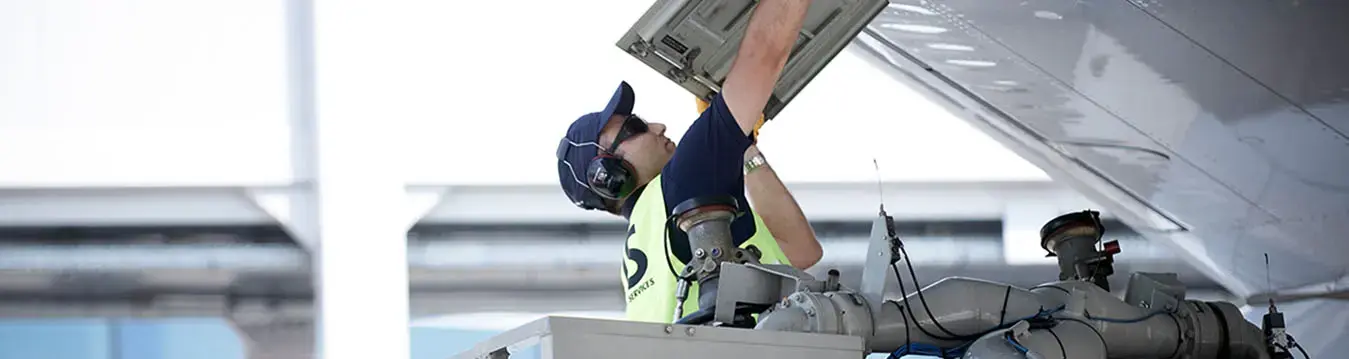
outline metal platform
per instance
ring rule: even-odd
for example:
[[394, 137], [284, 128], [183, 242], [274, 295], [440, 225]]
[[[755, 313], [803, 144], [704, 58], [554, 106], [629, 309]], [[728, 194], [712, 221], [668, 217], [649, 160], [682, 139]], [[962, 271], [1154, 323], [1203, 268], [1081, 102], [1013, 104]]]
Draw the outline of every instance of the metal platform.
[[453, 359], [498, 359], [526, 357], [544, 359], [598, 359], [643, 357], [652, 359], [694, 358], [705, 359], [762, 357], [780, 359], [856, 359], [865, 356], [862, 338], [850, 336], [758, 331], [745, 329], [635, 322], [615, 320], [554, 316], [549, 316], [500, 334], [480, 343], [470, 350], [459, 354]]

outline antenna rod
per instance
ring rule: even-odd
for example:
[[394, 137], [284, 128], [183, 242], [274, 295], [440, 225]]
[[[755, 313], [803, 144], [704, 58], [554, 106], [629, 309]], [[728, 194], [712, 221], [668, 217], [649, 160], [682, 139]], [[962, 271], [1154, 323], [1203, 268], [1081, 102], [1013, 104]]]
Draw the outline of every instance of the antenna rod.
[[884, 213], [884, 202], [883, 187], [882, 178], [880, 173], [877, 159], [873, 156], [873, 163], [876, 175], [878, 189], [879, 203], [881, 212]]
[[1270, 272], [1270, 265], [1268, 253], [1264, 253], [1264, 258], [1266, 270], [1267, 284], [1268, 299], [1270, 308], [1272, 311], [1275, 310], [1274, 290], [1272, 286], [1272, 282]]

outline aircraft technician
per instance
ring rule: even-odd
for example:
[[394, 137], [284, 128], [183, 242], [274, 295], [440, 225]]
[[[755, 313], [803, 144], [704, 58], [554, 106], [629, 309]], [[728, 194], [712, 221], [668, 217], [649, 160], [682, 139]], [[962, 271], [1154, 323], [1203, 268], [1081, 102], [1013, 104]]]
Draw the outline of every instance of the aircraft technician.
[[[677, 145], [664, 135], [665, 125], [647, 122], [633, 113], [634, 90], [623, 81], [602, 111], [586, 114], [572, 123], [557, 150], [560, 185], [572, 203], [586, 210], [603, 210], [628, 220], [622, 277], [626, 293], [626, 315], [628, 320], [669, 323], [673, 319], [678, 269], [691, 259], [685, 234], [668, 219], [674, 206], [693, 197], [733, 195], [747, 213], [732, 222], [733, 241], [741, 247], [755, 246], [766, 264], [789, 264], [805, 270], [822, 257], [822, 249], [799, 206], [755, 146], [758, 131], [765, 121], [761, 115], [800, 31], [810, 0], [763, 0], [756, 6], [721, 92], [707, 102], [699, 101], [700, 116], [689, 127]], [[685, 313], [697, 311], [697, 286], [693, 286], [684, 305]]]

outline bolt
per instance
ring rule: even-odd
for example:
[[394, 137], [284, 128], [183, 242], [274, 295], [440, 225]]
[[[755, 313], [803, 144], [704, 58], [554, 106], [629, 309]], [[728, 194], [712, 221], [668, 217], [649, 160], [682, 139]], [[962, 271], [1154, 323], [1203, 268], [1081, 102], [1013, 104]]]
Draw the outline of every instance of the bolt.
[[805, 311], [806, 314], [811, 317], [814, 317], [816, 314], [814, 310], [809, 308], [806, 308]]
[[1192, 329], [1185, 331], [1185, 337], [1188, 338], [1194, 338], [1195, 334], [1194, 330]]
[[671, 334], [673, 331], [673, 326], [669, 325], [666, 325], [664, 328], [664, 332], [668, 334]]
[[711, 250], [711, 256], [714, 258], [720, 258], [722, 253], [719, 248], [714, 248], [712, 249]]
[[688, 327], [685, 332], [688, 336], [692, 336], [695, 334], [695, 330], [694, 327]]
[[694, 253], [695, 257], [699, 258], [703, 258], [705, 255], [705, 253], [703, 249], [701, 248], [697, 248]]

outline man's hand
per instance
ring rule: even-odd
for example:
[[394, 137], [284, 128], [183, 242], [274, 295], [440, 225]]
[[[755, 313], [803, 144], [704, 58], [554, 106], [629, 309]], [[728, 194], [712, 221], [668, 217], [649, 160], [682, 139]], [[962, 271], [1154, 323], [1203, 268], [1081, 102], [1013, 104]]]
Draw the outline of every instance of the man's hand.
[[761, 122], [759, 118], [768, 101], [797, 40], [810, 4], [810, 0], [761, 0], [755, 7], [726, 79], [722, 86], [722, 95], [731, 113], [746, 135], [752, 134]]
[[[766, 121], [766, 117], [760, 114], [758, 121], [754, 126], [752, 132], [754, 136], [753, 137], [757, 140], [759, 133], [760, 128], [764, 125]], [[697, 111], [700, 113], [704, 112], [710, 105], [710, 104], [700, 98], [695, 98], [697, 102]]]

